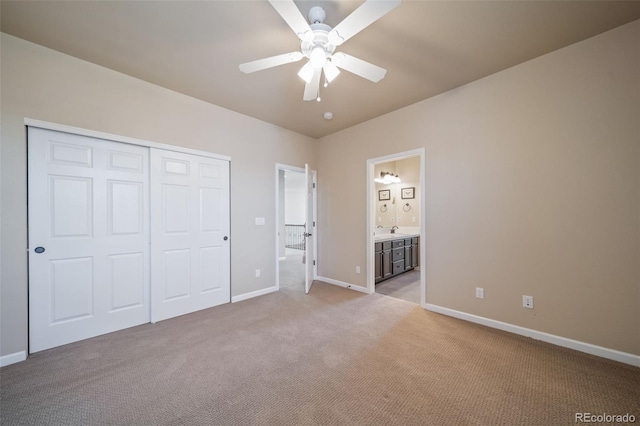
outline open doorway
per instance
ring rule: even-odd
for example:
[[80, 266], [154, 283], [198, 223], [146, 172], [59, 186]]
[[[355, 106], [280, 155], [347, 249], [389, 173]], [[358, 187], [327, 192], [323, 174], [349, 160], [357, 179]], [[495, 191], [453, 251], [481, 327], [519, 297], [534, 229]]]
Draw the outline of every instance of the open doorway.
[[305, 250], [306, 246], [305, 229], [306, 220], [305, 215], [306, 192], [305, 169], [282, 165], [277, 165], [277, 184], [276, 188], [277, 200], [277, 260], [276, 271], [278, 288], [299, 291], [305, 291]]
[[376, 292], [425, 306], [426, 302], [425, 245], [424, 219], [425, 215], [424, 190], [425, 186], [424, 149], [419, 149], [368, 160], [367, 193], [367, 257], [368, 261], [367, 288], [370, 293]]

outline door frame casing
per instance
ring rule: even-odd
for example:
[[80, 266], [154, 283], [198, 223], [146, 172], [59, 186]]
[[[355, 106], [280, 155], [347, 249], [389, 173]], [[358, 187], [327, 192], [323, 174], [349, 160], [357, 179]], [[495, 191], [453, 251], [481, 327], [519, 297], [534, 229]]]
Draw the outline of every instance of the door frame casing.
[[77, 135], [134, 145], [171, 151], [182, 153], [189, 154], [229, 161], [231, 164], [231, 157], [229, 156], [183, 147], [155, 142], [124, 136], [97, 131], [66, 125], [28, 118], [24, 118], [24, 123], [26, 126], [74, 134]]
[[426, 277], [426, 219], [425, 156], [425, 147], [412, 150], [396, 153], [370, 159], [367, 160], [367, 176], [366, 213], [367, 222], [366, 231], [366, 236], [367, 274], [366, 279], [367, 287], [367, 291], [370, 295], [375, 292], [375, 260], [374, 255], [375, 219], [376, 215], [375, 208], [375, 165], [392, 161], [396, 161], [413, 157], [420, 157], [420, 163], [420, 255], [419, 259], [420, 271], [420, 303], [421, 307], [426, 308], [426, 290], [427, 286]]
[[[280, 171], [290, 171], [298, 173], [305, 174], [305, 168], [296, 167], [276, 162], [275, 167], [275, 253], [275, 285], [276, 291], [280, 290], [280, 268], [279, 264], [280, 260], [280, 223], [279, 219], [280, 215], [280, 210], [279, 201], [280, 197], [279, 176]], [[313, 193], [313, 216], [315, 223], [315, 233], [312, 237], [314, 257], [311, 261], [316, 260], [313, 269], [313, 279], [317, 278], [317, 235], [318, 231], [317, 208], [317, 172], [311, 169], [315, 186]]]

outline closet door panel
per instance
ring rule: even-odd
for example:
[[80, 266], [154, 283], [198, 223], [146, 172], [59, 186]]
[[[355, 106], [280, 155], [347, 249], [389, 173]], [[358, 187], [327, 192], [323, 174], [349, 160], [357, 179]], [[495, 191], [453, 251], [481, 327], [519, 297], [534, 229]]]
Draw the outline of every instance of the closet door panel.
[[151, 204], [152, 254], [151, 258], [152, 278], [152, 307], [151, 320], [154, 322], [230, 302], [229, 185], [229, 162], [205, 157], [156, 149], [151, 149], [151, 177], [152, 187]]
[[149, 195], [148, 148], [60, 132], [29, 127], [28, 134], [29, 241], [29, 337], [31, 353], [148, 322], [150, 318], [149, 297]]

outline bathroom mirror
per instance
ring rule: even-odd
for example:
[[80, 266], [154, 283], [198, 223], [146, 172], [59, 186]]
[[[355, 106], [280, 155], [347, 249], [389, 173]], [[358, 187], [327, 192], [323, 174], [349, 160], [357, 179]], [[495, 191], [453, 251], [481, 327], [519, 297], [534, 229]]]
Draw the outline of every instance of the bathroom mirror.
[[375, 183], [376, 217], [376, 225], [385, 228], [390, 228], [394, 226], [403, 227], [420, 227], [420, 205], [419, 201], [420, 187], [420, 157], [412, 157], [405, 159], [375, 165], [374, 172], [376, 178], [381, 178], [381, 174], [386, 173], [399, 178], [400, 183]]

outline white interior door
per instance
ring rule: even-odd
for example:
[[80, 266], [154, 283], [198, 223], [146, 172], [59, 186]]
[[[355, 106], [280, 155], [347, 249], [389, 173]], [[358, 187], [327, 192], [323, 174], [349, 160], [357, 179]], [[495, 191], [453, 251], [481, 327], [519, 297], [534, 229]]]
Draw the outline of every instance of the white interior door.
[[152, 184], [151, 205], [152, 252], [151, 256], [152, 300], [151, 322], [154, 322], [230, 302], [230, 277], [229, 162], [210, 158], [156, 149], [151, 149], [151, 180]]
[[144, 323], [149, 322], [149, 252], [148, 209], [149, 189], [147, 148], [29, 127], [28, 133], [29, 283], [29, 340], [31, 353]]
[[306, 197], [305, 200], [305, 257], [305, 293], [309, 293], [311, 287], [315, 278], [314, 274], [315, 270], [315, 229], [314, 206], [314, 199], [315, 185], [313, 177], [313, 173], [308, 164], [305, 164]]

